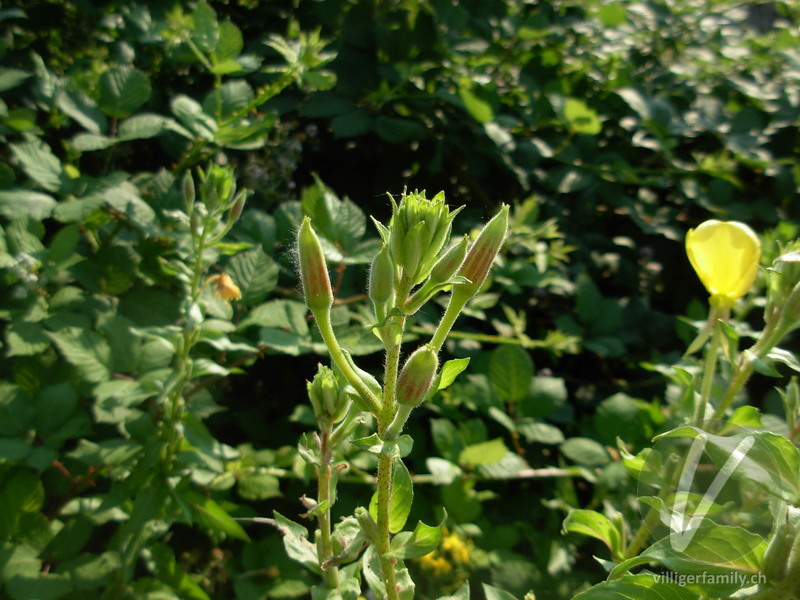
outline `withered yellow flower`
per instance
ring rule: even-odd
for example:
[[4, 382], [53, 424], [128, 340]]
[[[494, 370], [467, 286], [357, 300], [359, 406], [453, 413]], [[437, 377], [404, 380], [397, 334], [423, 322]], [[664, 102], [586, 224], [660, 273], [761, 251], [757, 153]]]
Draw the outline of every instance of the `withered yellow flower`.
[[735, 300], [745, 295], [753, 285], [761, 255], [761, 247], [760, 240], [750, 227], [745, 224], [733, 221], [727, 222], [715, 220], [708, 220], [688, 232], [686, 238], [686, 249], [689, 260], [701, 281], [711, 296], [710, 303], [715, 306], [726, 307], [732, 306]]
[[208, 283], [214, 283], [214, 291], [217, 296], [227, 301], [241, 299], [242, 295], [240, 288], [237, 286], [229, 275], [222, 273], [224, 274], [214, 275], [208, 279]]

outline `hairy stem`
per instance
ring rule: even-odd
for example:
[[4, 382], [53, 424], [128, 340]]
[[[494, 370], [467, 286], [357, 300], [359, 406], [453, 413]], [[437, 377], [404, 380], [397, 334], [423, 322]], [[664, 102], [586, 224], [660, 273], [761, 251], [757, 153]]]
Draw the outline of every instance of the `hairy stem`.
[[366, 386], [360, 377], [351, 366], [344, 355], [334, 333], [330, 320], [330, 315], [329, 311], [316, 311], [314, 314], [320, 332], [333, 361], [341, 371], [347, 380], [356, 390], [367, 405], [369, 409], [373, 414], [378, 415], [381, 413], [381, 406], [378, 399]]
[[325, 562], [334, 556], [331, 534], [331, 511], [334, 498], [332, 467], [333, 449], [330, 438], [330, 426], [327, 430], [321, 431], [320, 444], [320, 464], [318, 468], [318, 503], [326, 506], [318, 515], [318, 521], [320, 532], [320, 545], [318, 549], [318, 559], [322, 569], [324, 584], [330, 589], [336, 589], [339, 584], [338, 568], [333, 565], [325, 566]]

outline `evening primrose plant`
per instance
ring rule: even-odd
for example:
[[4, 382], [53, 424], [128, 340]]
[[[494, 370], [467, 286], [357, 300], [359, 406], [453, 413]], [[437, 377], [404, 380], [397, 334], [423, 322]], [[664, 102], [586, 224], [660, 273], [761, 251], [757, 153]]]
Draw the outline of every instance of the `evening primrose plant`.
[[[440, 542], [443, 524], [432, 526], [419, 522], [413, 531], [403, 531], [413, 500], [413, 483], [402, 459], [411, 451], [413, 439], [402, 431], [412, 410], [432, 398], [438, 390], [447, 387], [466, 366], [469, 360], [439, 361], [439, 353], [457, 317], [484, 284], [494, 260], [502, 246], [508, 229], [509, 207], [504, 204], [472, 242], [465, 238], [450, 244], [452, 222], [461, 209], [449, 210], [443, 192], [428, 200], [424, 192], [403, 193], [399, 203], [390, 196], [393, 211], [388, 226], [374, 221], [383, 243], [372, 261], [368, 282], [368, 296], [375, 311], [374, 332], [384, 346], [385, 358], [382, 383], [360, 367], [340, 344], [332, 326], [331, 311], [335, 300], [323, 247], [308, 216], [303, 221], [297, 234], [297, 260], [305, 301], [316, 322], [331, 359], [331, 367], [321, 365], [307, 389], [318, 427], [313, 435], [305, 435], [300, 445], [300, 453], [316, 470], [318, 498], [306, 501], [308, 516], [318, 524], [312, 542], [303, 527], [276, 513], [274, 522], [282, 530], [287, 553], [321, 575], [322, 586], [314, 589], [314, 598], [358, 598], [364, 579], [375, 598], [394, 600], [413, 598], [415, 586], [403, 561], [428, 555]], [[337, 477], [348, 465], [335, 462], [339, 447], [347, 441], [377, 457], [376, 489], [371, 500], [347, 518], [334, 520]], [[432, 337], [403, 358], [403, 340], [407, 319], [435, 296], [449, 290], [449, 302]], [[350, 439], [361, 423], [374, 423], [377, 431], [366, 437]]]
[[745, 385], [754, 373], [780, 377], [779, 364], [800, 373], [800, 360], [779, 346], [790, 332], [800, 327], [800, 242], [789, 243], [764, 271], [767, 285], [763, 327], [750, 347], [740, 351], [739, 325], [731, 315], [734, 304], [749, 293], [761, 268], [761, 241], [749, 226], [742, 223], [710, 220], [689, 231], [685, 239], [688, 259], [709, 294], [709, 320], [680, 362], [667, 373], [678, 390], [664, 412], [668, 430], [654, 437], [652, 445], [632, 456], [623, 441], [618, 439], [619, 452], [629, 474], [638, 481], [640, 519], [624, 519], [621, 511], [608, 507], [603, 513], [584, 509], [572, 510], [564, 522], [564, 531], [588, 535], [605, 541], [612, 559], [604, 562], [609, 579], [575, 596], [578, 600], [603, 600], [614, 597], [673, 597], [689, 600], [736, 597], [764, 600], [790, 600], [800, 597], [800, 452], [796, 446], [800, 432], [800, 389], [795, 376], [778, 391], [783, 403], [784, 418], [759, 413], [757, 397], [734, 407], [734, 403], [745, 399]]

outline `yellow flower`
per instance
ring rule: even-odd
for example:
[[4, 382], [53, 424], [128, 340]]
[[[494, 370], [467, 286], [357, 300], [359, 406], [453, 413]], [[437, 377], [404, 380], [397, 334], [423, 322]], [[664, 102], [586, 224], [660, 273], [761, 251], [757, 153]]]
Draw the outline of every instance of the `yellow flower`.
[[207, 283], [211, 283], [214, 282], [214, 291], [217, 296], [227, 301], [241, 299], [242, 294], [240, 289], [234, 282], [231, 277], [223, 273], [223, 274], [210, 276]]
[[464, 564], [468, 563], [472, 550], [472, 546], [471, 542], [465, 540], [455, 533], [453, 533], [444, 537], [442, 541], [442, 550], [449, 552], [454, 561]]
[[689, 260], [701, 281], [711, 296], [711, 305], [729, 307], [733, 305], [734, 301], [747, 293], [754, 282], [761, 254], [761, 247], [759, 239], [750, 227], [740, 222], [725, 222], [714, 220], [708, 220], [688, 232], [686, 238], [686, 249]]
[[432, 552], [419, 558], [418, 560], [420, 564], [424, 569], [432, 571], [435, 576], [440, 576], [449, 574], [453, 568], [451, 564], [447, 560], [447, 559], [441, 556], [436, 556], [436, 552]]

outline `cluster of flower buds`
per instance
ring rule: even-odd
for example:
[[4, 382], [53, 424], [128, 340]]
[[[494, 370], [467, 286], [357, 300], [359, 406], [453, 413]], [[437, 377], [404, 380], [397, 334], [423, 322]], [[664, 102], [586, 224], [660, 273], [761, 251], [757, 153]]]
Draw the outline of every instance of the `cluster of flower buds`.
[[403, 193], [399, 206], [390, 195], [393, 208], [393, 214], [390, 221], [389, 232], [389, 244], [394, 264], [402, 270], [402, 279], [409, 287], [421, 283], [427, 279], [442, 250], [449, 240], [452, 226], [452, 221], [461, 208], [451, 212], [445, 203], [444, 193], [440, 192], [432, 199], [427, 199], [424, 192]]
[[334, 424], [344, 419], [350, 408], [352, 401], [352, 391], [345, 385], [341, 384], [332, 370], [325, 366], [319, 364], [317, 373], [312, 381], [307, 383], [308, 394], [317, 419], [325, 423]]

